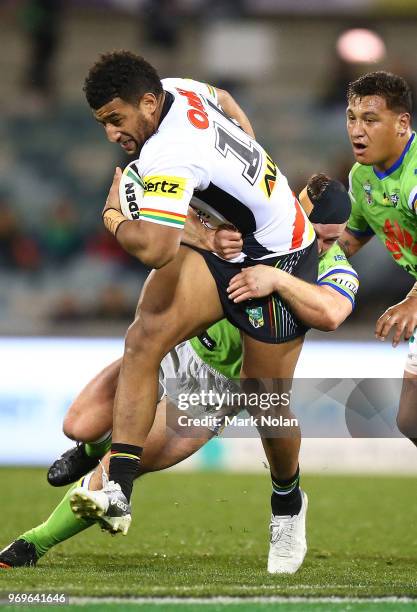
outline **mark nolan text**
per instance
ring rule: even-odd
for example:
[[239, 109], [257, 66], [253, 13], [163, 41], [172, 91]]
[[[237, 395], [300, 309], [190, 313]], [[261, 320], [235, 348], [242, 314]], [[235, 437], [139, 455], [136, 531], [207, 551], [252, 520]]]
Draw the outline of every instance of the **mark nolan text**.
[[178, 419], [178, 424], [182, 427], [189, 427], [193, 426], [202, 427], [218, 427], [222, 426], [247, 427], [298, 427], [298, 418], [286, 418], [281, 415], [274, 417], [270, 415], [250, 416], [246, 417], [230, 416], [221, 417], [209, 415], [198, 417], [190, 417], [182, 414]]

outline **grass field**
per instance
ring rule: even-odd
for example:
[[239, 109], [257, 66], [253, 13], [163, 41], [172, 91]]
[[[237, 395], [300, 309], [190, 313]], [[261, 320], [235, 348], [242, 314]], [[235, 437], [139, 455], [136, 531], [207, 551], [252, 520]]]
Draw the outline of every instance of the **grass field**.
[[[269, 576], [266, 571], [270, 487], [267, 474], [251, 475], [206, 472], [202, 473], [167, 473], [148, 476], [136, 484], [134, 496], [134, 521], [127, 537], [112, 537], [95, 527], [56, 547], [33, 568], [0, 572], [0, 593], [17, 592], [63, 592], [71, 596], [120, 597], [174, 597], [263, 596], [369, 598], [391, 596], [417, 598], [417, 479], [412, 477], [304, 476], [301, 484], [309, 495], [308, 535], [309, 551], [302, 569], [294, 576]], [[44, 469], [2, 469], [0, 474], [1, 507], [3, 518], [0, 525], [0, 547], [4, 546], [25, 530], [44, 520], [63, 494], [62, 490], [51, 488], [46, 482]], [[417, 603], [365, 603], [355, 605], [355, 609], [396, 610], [400, 605], [417, 610]], [[241, 604], [235, 610], [268, 610], [272, 604], [251, 602], [246, 608]], [[221, 609], [223, 602], [208, 603], [197, 607], [205, 612]], [[280, 604], [280, 610], [306, 609], [307, 603]], [[106, 610], [123, 610], [124, 605], [109, 602], [109, 608], [102, 602], [99, 607]], [[184, 606], [166, 601], [162, 609], [182, 610]], [[308, 610], [323, 610], [324, 603], [311, 601]], [[335, 601], [330, 604], [332, 609], [352, 609]], [[142, 609], [156, 609], [155, 605], [144, 603]]]

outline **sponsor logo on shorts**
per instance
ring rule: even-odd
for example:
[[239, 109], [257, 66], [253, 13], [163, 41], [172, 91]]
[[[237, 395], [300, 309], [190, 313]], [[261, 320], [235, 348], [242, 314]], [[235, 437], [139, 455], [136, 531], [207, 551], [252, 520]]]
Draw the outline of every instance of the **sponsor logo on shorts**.
[[259, 328], [263, 326], [264, 324], [264, 319], [263, 314], [262, 307], [258, 307], [254, 308], [248, 308], [247, 307], [246, 312], [248, 315], [249, 321], [251, 325], [255, 328]]
[[204, 347], [211, 351], [213, 351], [217, 345], [217, 344], [209, 335], [207, 331], [203, 332], [199, 337], [198, 335], [198, 339]]
[[154, 196], [175, 199], [179, 200], [182, 199], [186, 184], [186, 179], [174, 176], [144, 176], [145, 190], [145, 197]]

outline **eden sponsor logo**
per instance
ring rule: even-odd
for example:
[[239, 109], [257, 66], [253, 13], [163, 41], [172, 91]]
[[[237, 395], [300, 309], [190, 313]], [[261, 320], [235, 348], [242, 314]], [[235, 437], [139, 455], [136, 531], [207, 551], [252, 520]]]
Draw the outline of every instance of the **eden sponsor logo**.
[[131, 183], [126, 183], [125, 188], [125, 194], [126, 200], [128, 204], [129, 211], [133, 220], [139, 219], [140, 213], [140, 208], [136, 201], [135, 186], [134, 182], [129, 182]]

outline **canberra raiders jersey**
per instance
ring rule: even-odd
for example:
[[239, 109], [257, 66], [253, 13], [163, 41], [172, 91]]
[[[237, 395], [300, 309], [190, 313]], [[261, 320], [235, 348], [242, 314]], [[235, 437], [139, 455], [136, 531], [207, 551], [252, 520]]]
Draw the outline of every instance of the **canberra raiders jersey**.
[[[242, 348], [240, 331], [225, 319], [208, 328], [201, 336], [193, 338], [189, 341], [196, 355], [211, 368], [230, 378], [239, 378], [242, 361]], [[318, 285], [329, 286], [347, 298], [354, 308], [355, 299], [359, 285], [359, 280], [355, 271], [347, 259], [339, 245], [334, 244], [328, 251], [319, 257]]]
[[350, 194], [352, 202], [352, 211], [348, 224], [348, 228], [354, 235], [361, 236], [375, 234], [384, 244], [396, 262], [417, 279], [417, 141], [416, 134], [413, 133], [400, 157], [391, 168], [384, 172], [379, 172], [372, 167], [356, 163], [353, 167], [350, 174]]
[[162, 83], [166, 96], [160, 124], [156, 133], [145, 142], [137, 162], [137, 170], [146, 185], [139, 219], [179, 228], [183, 227], [191, 199], [198, 210], [207, 210], [235, 226], [242, 234], [243, 242], [242, 255], [233, 261], [240, 261], [247, 257], [258, 260], [303, 249], [314, 241], [314, 231], [298, 201], [289, 187], [287, 180], [261, 146], [224, 113], [217, 103], [216, 91], [206, 84], [186, 79], [164, 79]]
[[329, 286], [347, 298], [351, 303], [353, 308], [355, 304], [355, 299], [359, 286], [359, 280], [358, 276], [346, 257], [342, 250], [336, 242], [332, 247], [319, 257], [318, 279], [317, 284], [323, 286]]

